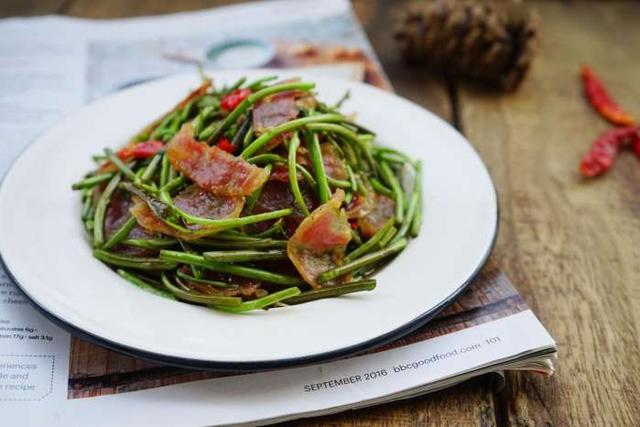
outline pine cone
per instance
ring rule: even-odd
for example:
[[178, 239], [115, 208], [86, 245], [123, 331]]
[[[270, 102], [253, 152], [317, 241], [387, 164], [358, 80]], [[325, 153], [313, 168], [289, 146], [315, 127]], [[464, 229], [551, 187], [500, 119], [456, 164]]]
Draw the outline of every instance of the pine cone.
[[537, 37], [537, 18], [532, 11], [515, 2], [494, 2], [466, 0], [437, 0], [435, 1], [409, 3], [396, 25], [394, 35], [407, 62], [416, 65], [424, 65], [453, 77], [465, 77], [497, 87], [504, 90], [512, 90], [516, 88], [527, 73], [534, 54]]

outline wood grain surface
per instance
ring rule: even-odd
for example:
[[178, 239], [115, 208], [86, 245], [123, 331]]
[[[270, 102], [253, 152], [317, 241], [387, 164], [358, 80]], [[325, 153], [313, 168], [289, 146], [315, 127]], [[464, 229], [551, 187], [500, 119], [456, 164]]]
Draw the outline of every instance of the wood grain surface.
[[514, 424], [553, 422], [557, 424], [631, 425], [638, 422], [640, 378], [639, 334], [640, 286], [640, 160], [628, 152], [624, 153], [610, 173], [597, 180], [585, 181], [577, 174], [577, 164], [598, 134], [611, 127], [590, 109], [583, 99], [578, 75], [581, 64], [588, 63], [606, 82], [616, 99], [630, 111], [640, 116], [640, 63], [632, 48], [640, 43], [640, 3], [558, 3], [536, 4], [542, 19], [542, 41], [532, 73], [518, 92], [508, 96], [496, 96], [462, 84], [459, 89], [461, 127], [487, 163], [498, 189], [502, 215], [500, 235], [494, 256], [557, 341], [560, 354], [557, 375], [551, 380], [541, 380], [533, 376], [510, 375], [507, 389], [500, 396], [506, 420]]
[[[633, 2], [528, 2], [539, 11], [542, 25], [540, 49], [529, 77], [515, 94], [496, 94], [460, 82], [446, 83], [424, 71], [406, 68], [399, 59], [390, 34], [390, 21], [403, 2], [384, 0], [354, 0], [354, 8], [398, 93], [421, 104], [460, 127], [487, 163], [499, 192], [501, 213], [500, 235], [493, 259], [498, 263], [557, 340], [560, 353], [557, 375], [552, 380], [528, 374], [507, 374], [507, 386], [496, 392], [488, 376], [427, 396], [356, 411], [294, 423], [298, 425], [403, 426], [438, 425], [637, 425], [640, 405], [640, 263], [640, 174], [640, 159], [624, 152], [612, 172], [598, 180], [585, 182], [577, 174], [577, 162], [594, 138], [609, 126], [589, 109], [582, 97], [577, 73], [582, 63], [587, 63], [602, 76], [621, 105], [640, 116], [640, 61], [636, 50], [640, 43], [640, 4]], [[168, 0], [116, 1], [75, 0], [47, 1], [3, 0], [0, 4], [0, 16], [57, 13], [99, 18], [154, 14], [211, 7], [231, 1]]]

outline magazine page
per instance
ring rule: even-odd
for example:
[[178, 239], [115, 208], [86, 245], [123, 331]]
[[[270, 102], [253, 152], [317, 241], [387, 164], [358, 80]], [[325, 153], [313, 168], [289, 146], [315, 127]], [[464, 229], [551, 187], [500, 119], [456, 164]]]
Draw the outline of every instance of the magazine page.
[[[427, 390], [424, 386], [462, 375], [484, 372], [485, 368], [539, 351], [553, 352], [554, 342], [501, 271], [490, 264], [467, 290], [432, 322], [401, 340], [366, 354], [335, 362], [271, 372], [242, 374], [205, 372], [167, 366], [126, 356], [69, 335], [39, 314], [0, 268], [0, 400], [5, 402], [5, 419], [32, 425], [80, 424], [161, 425], [183, 424], [200, 425], [258, 422], [327, 412], [375, 403], [397, 396], [407, 396]], [[272, 54], [259, 66], [272, 67], [313, 67], [314, 72], [341, 78], [364, 81], [385, 89], [390, 87], [346, 1], [323, 2], [301, 1], [263, 2], [169, 16], [108, 21], [94, 21], [54, 17], [6, 20], [0, 23], [0, 73], [6, 87], [0, 98], [0, 175], [4, 174], [12, 161], [37, 136], [61, 116], [91, 100], [152, 79], [180, 72], [195, 72], [195, 63], [211, 69], [206, 51], [237, 37], [253, 37], [267, 42]], [[109, 419], [94, 416], [109, 410]], [[541, 367], [540, 372], [550, 373], [550, 367]]]

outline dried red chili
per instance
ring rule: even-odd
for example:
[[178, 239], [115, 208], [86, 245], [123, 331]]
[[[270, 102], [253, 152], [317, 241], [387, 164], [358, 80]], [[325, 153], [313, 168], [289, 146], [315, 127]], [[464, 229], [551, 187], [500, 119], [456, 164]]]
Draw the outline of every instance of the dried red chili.
[[234, 148], [230, 141], [226, 138], [221, 138], [217, 144], [217, 147], [231, 154], [233, 154], [234, 150]]
[[630, 114], [626, 112], [616, 103], [612, 99], [601, 81], [593, 72], [590, 68], [585, 65], [582, 69], [582, 76], [585, 95], [594, 109], [600, 113], [605, 118], [612, 123], [619, 126], [633, 126], [635, 122], [634, 118]]
[[582, 158], [579, 169], [581, 174], [586, 177], [592, 177], [600, 175], [604, 173], [610, 169], [621, 147], [625, 145], [632, 144], [636, 145], [640, 138], [639, 130], [635, 127], [622, 127], [609, 130], [600, 135], [593, 143], [588, 153]]
[[640, 137], [637, 137], [633, 144], [633, 150], [635, 154], [639, 157], [640, 157]]
[[251, 90], [247, 88], [240, 88], [242, 89], [237, 89], [223, 96], [220, 101], [220, 107], [224, 110], [228, 111], [232, 111], [246, 98], [251, 94]]

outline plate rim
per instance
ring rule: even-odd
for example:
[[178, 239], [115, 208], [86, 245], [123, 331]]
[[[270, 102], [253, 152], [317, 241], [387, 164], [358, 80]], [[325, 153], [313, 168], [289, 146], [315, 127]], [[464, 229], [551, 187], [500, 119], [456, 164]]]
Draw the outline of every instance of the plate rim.
[[[395, 93], [389, 92], [404, 101], [426, 111], [462, 137], [477, 157], [487, 173], [495, 199], [495, 222], [490, 243], [474, 269], [457, 288], [435, 306], [396, 328], [370, 339], [337, 349], [303, 356], [275, 360], [251, 361], [219, 361], [173, 356], [146, 350], [119, 343], [90, 332], [63, 319], [42, 306], [25, 289], [11, 271], [0, 252], [0, 264], [9, 278], [20, 290], [35, 310], [54, 324], [74, 336], [122, 354], [164, 364], [182, 368], [224, 372], [238, 372], [261, 371], [328, 362], [348, 357], [352, 357], [399, 339], [415, 331], [435, 318], [439, 313], [456, 299], [474, 280], [480, 273], [486, 264], [495, 247], [499, 232], [500, 218], [499, 195], [488, 167], [473, 144], [453, 125], [421, 105]], [[53, 129], [60, 121], [101, 100], [105, 97], [99, 97], [63, 115], [51, 125], [35, 136], [12, 162], [0, 179], [0, 189], [5, 183], [6, 179], [15, 165], [41, 136]], [[166, 80], [186, 75], [184, 72], [152, 81]]]

